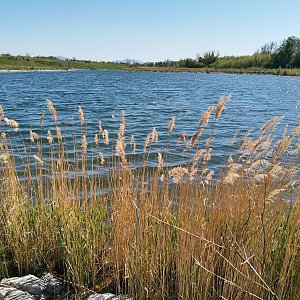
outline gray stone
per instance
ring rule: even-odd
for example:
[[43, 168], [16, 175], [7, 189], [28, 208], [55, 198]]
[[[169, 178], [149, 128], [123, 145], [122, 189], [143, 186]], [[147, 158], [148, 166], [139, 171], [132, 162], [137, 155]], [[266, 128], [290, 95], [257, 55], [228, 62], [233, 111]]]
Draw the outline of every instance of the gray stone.
[[27, 292], [16, 289], [17, 288], [7, 286], [0, 284], [0, 299], [5, 300], [36, 300], [36, 298]]
[[110, 293], [100, 294], [95, 293], [91, 295], [86, 299], [89, 300], [110, 300], [114, 298], [115, 296], [115, 295]]
[[0, 282], [2, 285], [6, 285], [12, 287], [13, 287], [22, 291], [27, 292], [32, 295], [41, 295], [46, 288], [44, 281], [33, 275], [26, 275], [28, 276], [18, 277], [14, 277], [6, 279], [4, 279]]
[[61, 293], [63, 288], [63, 287], [62, 283], [51, 274], [50, 273], [46, 273], [48, 274], [43, 275], [41, 279], [44, 283], [46, 287], [46, 291], [45, 292], [51, 295], [57, 295]]
[[86, 299], [89, 300], [132, 300], [132, 298], [128, 298], [127, 296], [123, 295], [116, 296], [116, 295], [109, 293], [101, 294], [95, 293], [91, 295]]

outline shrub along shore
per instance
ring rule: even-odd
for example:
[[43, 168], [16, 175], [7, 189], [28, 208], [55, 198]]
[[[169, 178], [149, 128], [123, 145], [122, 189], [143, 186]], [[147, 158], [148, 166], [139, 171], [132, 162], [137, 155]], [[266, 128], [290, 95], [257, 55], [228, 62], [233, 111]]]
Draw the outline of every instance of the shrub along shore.
[[[82, 108], [78, 107], [78, 120], [74, 126], [73, 145], [70, 153], [61, 130], [60, 117], [51, 101], [46, 102], [50, 113], [41, 116], [40, 126], [29, 131], [27, 135], [19, 133], [18, 121], [6, 117], [5, 108], [0, 107], [0, 278], [33, 274], [39, 275], [47, 271], [72, 285], [79, 294], [85, 289], [101, 292], [110, 291], [117, 294], [125, 294], [137, 299], [299, 299], [300, 291], [300, 224], [300, 190], [299, 186], [300, 118], [296, 120], [292, 129], [285, 128], [279, 138], [274, 135], [274, 131], [283, 118], [275, 117], [267, 121], [256, 136], [249, 131], [239, 142], [234, 137], [232, 143], [237, 145], [237, 151], [229, 157], [226, 166], [215, 175], [210, 165], [212, 155], [211, 142], [214, 137], [214, 131], [229, 97], [221, 97], [216, 107], [210, 106], [200, 118], [189, 138], [184, 134], [178, 136], [178, 142], [183, 144], [185, 153], [190, 153], [190, 158], [177, 167], [169, 167], [172, 160], [172, 148], [156, 154], [156, 168], [147, 167], [152, 145], [160, 139], [160, 133], [155, 128], [151, 129], [138, 156], [127, 156], [136, 152], [134, 136], [126, 137], [126, 117], [122, 116], [117, 137], [113, 139], [100, 121], [95, 127], [95, 135], [91, 137], [85, 131], [87, 122]], [[53, 119], [53, 130], [43, 130], [44, 117]], [[166, 126], [165, 132], [172, 132], [177, 123], [174, 116]], [[105, 178], [99, 175], [101, 170], [108, 173]], [[208, 138], [203, 140], [203, 131], [208, 132]], [[112, 155], [104, 155], [109, 148]], [[12, 145], [21, 140], [17, 148]], [[21, 158], [23, 166], [17, 165]]]

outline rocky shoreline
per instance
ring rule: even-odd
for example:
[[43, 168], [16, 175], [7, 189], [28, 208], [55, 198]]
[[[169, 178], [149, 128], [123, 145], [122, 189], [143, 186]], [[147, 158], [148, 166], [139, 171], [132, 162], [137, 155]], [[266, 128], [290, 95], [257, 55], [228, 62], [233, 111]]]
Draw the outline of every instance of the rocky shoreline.
[[[75, 299], [75, 295], [74, 293], [71, 293], [65, 290], [62, 282], [49, 273], [45, 273], [41, 278], [33, 275], [28, 275], [21, 277], [4, 278], [0, 282], [0, 300], [52, 300]], [[116, 295], [109, 293], [102, 294], [94, 293], [84, 293], [80, 295], [76, 299], [89, 300], [133, 300], [125, 295]]]

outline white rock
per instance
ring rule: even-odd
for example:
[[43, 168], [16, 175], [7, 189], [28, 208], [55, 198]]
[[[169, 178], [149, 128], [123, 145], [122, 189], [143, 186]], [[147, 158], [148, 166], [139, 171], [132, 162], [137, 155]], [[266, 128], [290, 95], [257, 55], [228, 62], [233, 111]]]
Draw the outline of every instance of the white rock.
[[128, 298], [127, 296], [123, 295], [116, 296], [116, 295], [109, 293], [101, 294], [95, 293], [91, 295], [86, 299], [89, 300], [132, 300], [132, 298]]
[[41, 295], [46, 288], [44, 281], [33, 275], [26, 275], [28, 276], [18, 277], [14, 277], [6, 279], [1, 280], [0, 284], [10, 286], [25, 292], [27, 292], [32, 295]]
[[95, 293], [95, 294], [90, 295], [87, 299], [88, 300], [110, 300], [114, 298], [115, 296], [115, 295], [110, 293], [100, 294]]
[[12, 287], [6, 286], [0, 284], [0, 299], [7, 300], [36, 300], [36, 298], [28, 293], [29, 292], [22, 291]]

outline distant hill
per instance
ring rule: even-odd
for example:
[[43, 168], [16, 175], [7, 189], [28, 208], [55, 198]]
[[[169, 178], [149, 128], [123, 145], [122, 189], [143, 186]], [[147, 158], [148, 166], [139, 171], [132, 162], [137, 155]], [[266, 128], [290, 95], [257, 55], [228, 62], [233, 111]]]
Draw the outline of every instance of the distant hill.
[[135, 59], [124, 59], [122, 60], [116, 60], [112, 62], [115, 63], [119, 63], [134, 64], [143, 64], [143, 62]]
[[116, 70], [126, 70], [130, 67], [125, 64], [106, 62], [87, 61], [83, 60], [70, 59], [63, 57], [57, 57], [51, 56], [47, 57], [39, 56], [35, 57], [25, 56], [20, 56], [22, 55], [15, 56], [8, 54], [0, 54], [0, 70], [59, 70], [82, 69], [99, 70], [103, 69]]

